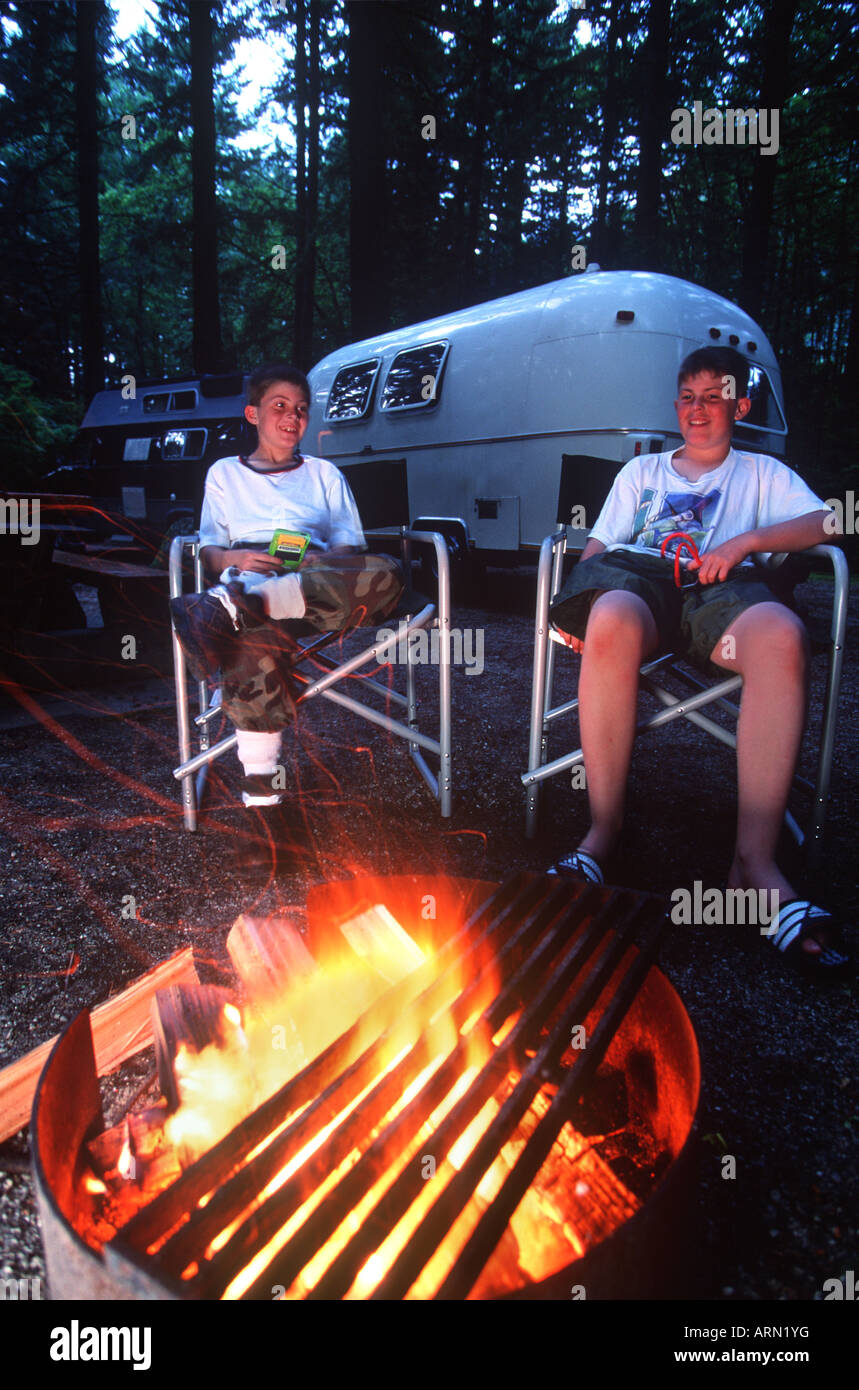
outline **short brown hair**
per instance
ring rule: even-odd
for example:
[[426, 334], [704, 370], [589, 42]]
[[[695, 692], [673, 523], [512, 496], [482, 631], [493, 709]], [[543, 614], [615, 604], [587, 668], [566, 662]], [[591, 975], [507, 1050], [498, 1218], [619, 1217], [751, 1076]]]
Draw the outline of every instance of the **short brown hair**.
[[249, 405], [258, 406], [268, 389], [280, 381], [297, 387], [302, 390], [309, 405], [311, 397], [310, 385], [306, 377], [299, 369], [284, 361], [275, 361], [262, 364], [253, 371], [248, 379], [247, 396]]
[[690, 378], [705, 371], [721, 377], [729, 376], [733, 378], [735, 383], [735, 394], [738, 399], [746, 396], [748, 388], [749, 365], [745, 358], [731, 346], [705, 346], [694, 351], [685, 358], [679, 370], [677, 383], [678, 389]]

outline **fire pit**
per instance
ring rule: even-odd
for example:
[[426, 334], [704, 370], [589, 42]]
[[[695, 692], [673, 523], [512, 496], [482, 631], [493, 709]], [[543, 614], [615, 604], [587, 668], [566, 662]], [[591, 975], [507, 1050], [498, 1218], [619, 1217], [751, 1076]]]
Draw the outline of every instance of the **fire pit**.
[[[392, 914], [415, 960], [309, 1062], [184, 1169], [173, 1153], [176, 1175], [103, 1243], [94, 1237], [97, 1196], [87, 1141], [104, 1128], [88, 1018], [84, 1012], [62, 1035], [43, 1073], [33, 1115], [34, 1165], [51, 1294], [56, 1298], [459, 1298], [472, 1297], [668, 1297], [678, 1286], [676, 1231], [682, 1227], [699, 1084], [698, 1053], [691, 1025], [675, 990], [652, 964], [665, 923], [664, 904], [651, 896], [518, 874], [499, 887], [470, 881], [414, 878], [357, 880], [310, 890], [307, 941], [311, 955], [336, 970], [346, 936], [360, 950], [369, 907]], [[276, 989], [266, 993], [264, 980], [253, 1009], [257, 1028], [280, 1029]], [[250, 1016], [227, 1004], [245, 1044]], [[294, 977], [304, 945], [284, 953]]]

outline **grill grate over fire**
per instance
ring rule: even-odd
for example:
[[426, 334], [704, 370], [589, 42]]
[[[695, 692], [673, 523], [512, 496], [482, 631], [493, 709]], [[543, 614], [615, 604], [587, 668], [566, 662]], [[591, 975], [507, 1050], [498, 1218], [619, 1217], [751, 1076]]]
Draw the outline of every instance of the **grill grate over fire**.
[[600, 1136], [585, 1139], [570, 1123], [577, 1100], [594, 1077], [655, 956], [665, 922], [664, 907], [655, 897], [519, 874], [502, 885], [451, 938], [373, 1003], [363, 1015], [137, 1213], [107, 1248], [113, 1259], [141, 1266], [175, 1296], [203, 1298], [480, 1297], [521, 1287], [571, 1263], [635, 1212], [640, 1202], [600, 1154]]

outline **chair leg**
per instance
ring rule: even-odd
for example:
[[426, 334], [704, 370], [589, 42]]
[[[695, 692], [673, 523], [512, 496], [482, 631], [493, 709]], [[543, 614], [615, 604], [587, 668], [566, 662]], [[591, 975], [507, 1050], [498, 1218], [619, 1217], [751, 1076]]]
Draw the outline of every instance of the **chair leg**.
[[826, 807], [830, 785], [838, 702], [841, 682], [846, 630], [849, 573], [844, 553], [835, 547], [823, 546], [816, 548], [816, 553], [826, 553], [833, 564], [834, 576], [834, 594], [828, 658], [828, 666], [821, 733], [821, 741], [812, 812], [806, 843], [806, 862], [811, 871], [818, 867], [822, 850]]
[[[528, 772], [536, 771], [545, 761], [547, 753], [547, 736], [545, 716], [550, 703], [554, 660], [554, 652], [550, 650], [548, 613], [554, 566], [552, 562], [558, 537], [548, 537], [542, 542], [538, 571], [538, 582], [529, 740]], [[539, 782], [531, 782], [526, 789], [525, 833], [527, 838], [534, 839], [537, 830], [539, 803]]]
[[[177, 718], [177, 728], [180, 760], [183, 764], [191, 758], [191, 729], [185, 658], [174, 629], [171, 630], [172, 641]], [[177, 536], [172, 540], [169, 555], [169, 585], [171, 598], [180, 597], [182, 590], [182, 568], [185, 537]], [[181, 787], [183, 818], [185, 829], [192, 832], [197, 830], [197, 798], [193, 778], [187, 776], [182, 779]]]

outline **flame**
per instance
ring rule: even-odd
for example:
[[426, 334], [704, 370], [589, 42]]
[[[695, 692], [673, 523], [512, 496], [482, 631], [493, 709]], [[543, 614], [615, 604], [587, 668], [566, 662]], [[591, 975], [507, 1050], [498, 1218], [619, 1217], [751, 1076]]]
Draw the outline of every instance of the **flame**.
[[[221, 1039], [198, 1053], [179, 1047], [173, 1069], [181, 1105], [165, 1124], [165, 1135], [187, 1162], [199, 1157], [357, 1022], [360, 1030], [355, 1057], [376, 1042], [379, 1067], [361, 1091], [289, 1158], [253, 1201], [225, 1225], [180, 1273], [183, 1280], [205, 1279], [207, 1265], [262, 1205], [304, 1167], [367, 1096], [420, 1044], [429, 1058], [387, 1111], [379, 1124], [318, 1181], [267, 1244], [234, 1274], [221, 1297], [235, 1300], [248, 1292], [370, 1147], [424, 1089], [457, 1048], [462, 1052], [456, 1080], [418, 1129], [385, 1156], [378, 1179], [310, 1257], [281, 1296], [288, 1301], [305, 1297], [316, 1289], [398, 1179], [411, 1167], [426, 1178], [407, 1210], [367, 1256], [344, 1295], [351, 1300], [371, 1296], [492, 1123], [520, 1078], [511, 1072], [453, 1142], [447, 1154], [434, 1152], [439, 1128], [516, 1024], [519, 1015], [513, 1012], [490, 1038], [483, 1014], [500, 989], [497, 973], [481, 962], [468, 979], [463, 962], [437, 975], [435, 1001], [425, 1007], [417, 1003], [432, 971], [422, 968], [411, 1005], [386, 1018], [387, 1026], [366, 1020], [367, 1008], [429, 958], [387, 911], [376, 905], [340, 928], [354, 954], [291, 978], [289, 987], [274, 998], [255, 999], [242, 1011], [232, 1004], [223, 1005]], [[594, 1204], [601, 1200], [615, 1226], [639, 1205], [592, 1150], [596, 1141], [585, 1139], [566, 1124], [555, 1141], [555, 1167], [540, 1185], [547, 1165], [524, 1196], [472, 1296], [479, 1297], [548, 1277], [584, 1253], [591, 1242]], [[515, 1132], [482, 1175], [474, 1193], [405, 1295], [410, 1299], [433, 1298], [500, 1189], [550, 1103], [541, 1090]], [[298, 1108], [258, 1145], [246, 1162], [272, 1144], [303, 1112]], [[457, 1026], [450, 1005], [470, 990], [466, 1019]], [[570, 1177], [559, 1183], [558, 1173], [568, 1168]]]
[[137, 1176], [137, 1162], [132, 1148], [130, 1126], [126, 1120], [124, 1143], [116, 1162], [116, 1169], [121, 1178], [127, 1180], [135, 1180]]

